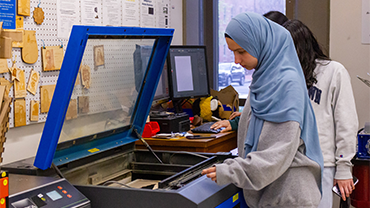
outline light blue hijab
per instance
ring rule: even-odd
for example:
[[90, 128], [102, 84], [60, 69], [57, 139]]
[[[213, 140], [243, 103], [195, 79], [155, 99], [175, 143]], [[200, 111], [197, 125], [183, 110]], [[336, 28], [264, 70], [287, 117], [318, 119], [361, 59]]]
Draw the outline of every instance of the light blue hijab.
[[258, 60], [250, 87], [251, 118], [245, 142], [245, 150], [246, 154], [257, 150], [257, 146], [264, 121], [279, 123], [290, 121], [295, 121], [300, 124], [301, 132], [300, 136], [304, 142], [306, 147], [306, 156], [315, 161], [321, 166], [321, 170], [323, 170], [323, 160], [314, 113], [308, 97], [304, 76], [290, 33], [284, 28], [260, 15], [252, 13], [243, 13], [236, 16], [231, 20], [226, 29], [226, 34], [230, 36], [236, 43]]

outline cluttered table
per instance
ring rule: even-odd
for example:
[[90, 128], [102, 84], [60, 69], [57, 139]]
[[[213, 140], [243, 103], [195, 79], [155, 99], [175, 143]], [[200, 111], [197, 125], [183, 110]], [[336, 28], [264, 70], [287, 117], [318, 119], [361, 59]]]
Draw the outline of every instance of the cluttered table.
[[[237, 135], [235, 131], [228, 132], [215, 134], [195, 133], [192, 135], [200, 135], [200, 137], [211, 137], [209, 138], [200, 138], [190, 139], [183, 137], [169, 138], [165, 139], [161, 138], [144, 138], [146, 142], [150, 145], [152, 149], [157, 150], [181, 151], [198, 152], [207, 152], [211, 153], [222, 152], [228, 152], [237, 147]], [[135, 141], [135, 147], [138, 149], [146, 149], [145, 145], [139, 140]]]

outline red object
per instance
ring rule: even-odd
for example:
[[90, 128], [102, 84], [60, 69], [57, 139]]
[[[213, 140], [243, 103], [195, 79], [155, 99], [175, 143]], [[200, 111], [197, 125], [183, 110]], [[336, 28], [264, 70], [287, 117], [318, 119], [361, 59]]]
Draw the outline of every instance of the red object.
[[0, 171], [0, 208], [7, 208], [8, 203], [9, 189], [9, 180], [7, 172], [2, 171], [1, 173]]
[[354, 164], [353, 171], [353, 175], [358, 178], [359, 181], [355, 187], [355, 188], [350, 197], [351, 197], [351, 205], [357, 208], [361, 208], [370, 207], [370, 176], [370, 161], [366, 160], [352, 160], [353, 164]]
[[194, 117], [189, 117], [190, 123], [192, 123], [194, 119]]
[[147, 122], [145, 125], [144, 130], [142, 136], [144, 138], [149, 138], [153, 136], [158, 132], [160, 131], [160, 128], [158, 122], [151, 121], [153, 122]]

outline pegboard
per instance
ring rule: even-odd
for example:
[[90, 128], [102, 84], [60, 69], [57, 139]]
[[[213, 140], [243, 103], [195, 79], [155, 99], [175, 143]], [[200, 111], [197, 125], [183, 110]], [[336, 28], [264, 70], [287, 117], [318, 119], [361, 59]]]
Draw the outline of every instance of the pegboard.
[[[122, 109], [122, 106], [130, 106], [131, 104], [124, 102], [131, 102], [136, 99], [138, 93], [135, 89], [134, 68], [133, 55], [136, 48], [136, 44], [143, 45], [153, 46], [155, 39], [142, 40], [134, 39], [136, 40], [115, 39], [117, 40], [110, 39], [106, 40], [104, 39], [89, 39], [86, 46], [81, 64], [90, 66], [91, 87], [88, 89], [83, 88], [82, 84], [75, 85], [71, 99], [76, 99], [80, 96], [89, 96], [90, 102], [88, 114], [92, 114]], [[102, 46], [104, 47], [105, 64], [94, 68], [94, 60], [93, 53], [94, 46]]]
[[[27, 64], [22, 61], [20, 48], [13, 48], [13, 59], [15, 59], [16, 66], [25, 72], [25, 79], [27, 85], [31, 70], [34, 70], [40, 74], [40, 81], [35, 95], [28, 92], [25, 98], [26, 104], [26, 125], [45, 122], [47, 117], [47, 113], [39, 113], [39, 120], [36, 122], [30, 120], [30, 104], [31, 100], [35, 100], [40, 101], [40, 86], [47, 85], [53, 85], [57, 82], [59, 71], [42, 71], [41, 47], [46, 46], [63, 46], [64, 54], [68, 44], [68, 39], [58, 38], [57, 4], [57, 0], [30, 0], [31, 11], [30, 16], [24, 16], [24, 30], [32, 30], [36, 31], [36, 38], [38, 46], [38, 59], [36, 63], [32, 64]], [[90, 90], [82, 89], [82, 86], [76, 86], [74, 92], [79, 92], [72, 96], [83, 95], [89, 95], [92, 103], [99, 103], [91, 107], [89, 112], [94, 113], [112, 109], [120, 107], [112, 105], [110, 106], [106, 103], [103, 104], [98, 102], [99, 101], [101, 92], [98, 89], [96, 92], [93, 86]], [[89, 65], [91, 69], [91, 83], [99, 85], [100, 81], [94, 79], [100, 73], [107, 73], [99, 70], [94, 70], [94, 66], [92, 54], [92, 48], [94, 44], [101, 45], [97, 43], [91, 42], [91, 46], [87, 48], [91, 57], [85, 56], [82, 63]], [[38, 6], [43, 9], [45, 18], [43, 23], [40, 26], [36, 24], [32, 16], [34, 9]], [[11, 106], [11, 111], [9, 117], [9, 123], [11, 128], [14, 127], [14, 101]], [[156, 7], [161, 3], [168, 3], [168, 7], [170, 9], [171, 0], [153, 0]], [[0, 74], [0, 77], [10, 80], [10, 73]], [[168, 25], [171, 25], [171, 10], [168, 9]], [[106, 57], [109, 57], [111, 51], [105, 49]], [[14, 96], [13, 87], [12, 87], [9, 94], [12, 98]], [[124, 77], [116, 76], [116, 80], [121, 82]], [[12, 67], [12, 60], [8, 59], [8, 67]], [[80, 20], [81, 18], [81, 1], [79, 1]], [[107, 43], [107, 48], [110, 46], [114, 47], [114, 43]], [[122, 60], [116, 62], [117, 64], [121, 64]], [[140, 4], [142, 0], [138, 0], [137, 3]], [[124, 96], [133, 96], [131, 95], [121, 95]], [[103, 19], [101, 19], [101, 24], [103, 23]], [[125, 80], [129, 82], [133, 80]], [[104, 11], [101, 8], [101, 13]], [[101, 82], [102, 85], [105, 82]], [[73, 96], [71, 99], [75, 99]]]

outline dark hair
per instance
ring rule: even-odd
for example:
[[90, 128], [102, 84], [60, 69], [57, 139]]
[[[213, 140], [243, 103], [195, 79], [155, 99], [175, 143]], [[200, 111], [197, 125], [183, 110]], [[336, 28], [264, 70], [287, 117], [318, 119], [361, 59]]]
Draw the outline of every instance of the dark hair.
[[278, 11], [271, 11], [266, 13], [262, 16], [264, 16], [269, 19], [281, 25], [283, 25], [287, 20], [288, 22], [288, 18], [282, 13]]
[[317, 64], [315, 60], [317, 59], [326, 60], [331, 60], [328, 56], [324, 54], [321, 48], [313, 34], [307, 26], [298, 20], [288, 20], [283, 26], [290, 32], [293, 39], [298, 56], [305, 76], [307, 88], [308, 90], [313, 84], [317, 83], [316, 75], [314, 73]]
[[227, 33], [223, 34], [225, 35], [225, 38], [229, 38], [232, 39]]

